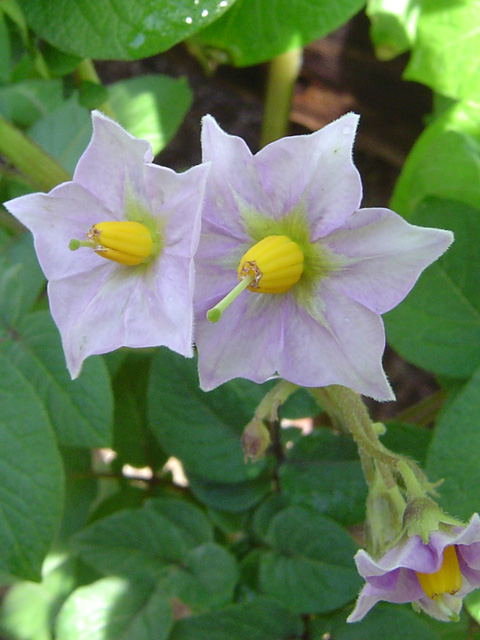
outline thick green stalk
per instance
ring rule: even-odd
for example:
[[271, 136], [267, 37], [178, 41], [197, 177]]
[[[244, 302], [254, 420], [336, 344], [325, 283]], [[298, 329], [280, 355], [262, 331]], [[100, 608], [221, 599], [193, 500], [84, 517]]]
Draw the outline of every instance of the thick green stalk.
[[359, 447], [376, 461], [395, 467], [401, 456], [393, 453], [381, 444], [367, 410], [360, 396], [348, 388], [338, 385], [331, 385], [319, 388], [308, 388], [310, 392], [319, 404], [340, 427], [345, 432], [350, 432]]
[[6, 158], [28, 181], [33, 187], [42, 191], [49, 191], [60, 183], [71, 180], [71, 176], [56, 161], [13, 125], [0, 116], [0, 154]]
[[267, 86], [265, 101], [263, 121], [260, 142], [261, 147], [285, 135], [287, 131], [291, 102], [294, 86], [300, 70], [302, 61], [302, 48], [295, 48], [278, 56], [271, 60], [268, 73]]

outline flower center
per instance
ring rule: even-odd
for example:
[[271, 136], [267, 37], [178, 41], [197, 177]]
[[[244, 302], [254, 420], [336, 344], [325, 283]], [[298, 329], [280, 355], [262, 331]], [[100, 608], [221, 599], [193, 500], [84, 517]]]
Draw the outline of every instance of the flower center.
[[69, 248], [75, 250], [81, 247], [88, 247], [92, 249], [100, 256], [124, 265], [133, 266], [148, 262], [157, 250], [158, 241], [154, 240], [150, 231], [145, 225], [134, 221], [111, 221], [97, 223], [92, 226], [86, 235], [86, 242], [74, 239], [70, 241]]
[[271, 235], [264, 238], [253, 246], [242, 256], [237, 269], [237, 277], [240, 281], [233, 290], [211, 309], [207, 313], [207, 318], [212, 322], [217, 322], [222, 313], [245, 288], [257, 293], [284, 293], [300, 280], [304, 267], [304, 256], [298, 244], [286, 236], [282, 235]]
[[444, 548], [442, 563], [440, 567], [436, 572], [430, 573], [426, 573], [416, 572], [420, 585], [426, 596], [431, 599], [435, 599], [440, 596], [447, 593], [453, 595], [461, 588], [461, 574], [455, 547], [452, 545]]

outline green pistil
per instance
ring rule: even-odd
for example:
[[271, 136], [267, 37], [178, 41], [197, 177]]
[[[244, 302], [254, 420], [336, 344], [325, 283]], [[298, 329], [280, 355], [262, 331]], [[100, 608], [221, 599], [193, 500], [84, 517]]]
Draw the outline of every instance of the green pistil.
[[206, 316], [210, 322], [215, 323], [219, 320], [224, 310], [232, 303], [234, 299], [252, 283], [255, 278], [255, 274], [251, 273], [242, 279], [220, 302], [216, 305], [207, 311]]
[[76, 239], [71, 239], [69, 243], [69, 248], [71, 251], [75, 251], [81, 247], [87, 247], [95, 250], [95, 249], [99, 248], [97, 244], [91, 241], [83, 241]]

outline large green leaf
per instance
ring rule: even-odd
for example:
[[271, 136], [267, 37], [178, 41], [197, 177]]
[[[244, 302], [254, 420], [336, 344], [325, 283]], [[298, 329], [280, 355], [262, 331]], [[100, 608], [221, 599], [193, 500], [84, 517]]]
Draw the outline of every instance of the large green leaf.
[[22, 374], [0, 352], [0, 440], [2, 444], [0, 457], [0, 571], [23, 579], [38, 580], [42, 563], [55, 534], [60, 521], [63, 498], [63, 473], [61, 460], [47, 415], [33, 388]]
[[62, 84], [61, 80], [53, 80], [29, 79], [21, 82], [7, 85], [0, 87], [0, 113], [7, 119], [22, 127], [29, 127], [37, 120], [42, 117], [55, 108], [59, 107], [63, 101]]
[[147, 466], [155, 470], [162, 469], [168, 457], [160, 448], [148, 427], [147, 406], [147, 383], [150, 369], [151, 353], [143, 350], [126, 351], [123, 361], [115, 375], [113, 383], [115, 398], [114, 433], [113, 448], [117, 454], [117, 459], [120, 464], [127, 463], [138, 468]]
[[478, 286], [478, 272], [471, 266], [478, 263], [478, 249], [480, 241], [480, 212], [460, 203], [432, 199], [423, 202], [411, 220], [422, 225], [453, 229], [455, 236], [455, 241], [448, 251], [434, 264], [427, 269], [406, 299], [399, 306], [384, 316], [388, 342], [408, 361], [432, 372], [455, 378], [468, 378], [480, 364], [480, 290]]
[[370, 38], [375, 47], [375, 53], [380, 60], [390, 60], [410, 48], [415, 38], [417, 22], [420, 11], [421, 0], [367, 0], [366, 12], [371, 22], [370, 31]]
[[305, 507], [291, 506], [280, 511], [271, 518], [264, 540], [272, 548], [260, 554], [259, 583], [262, 592], [273, 597], [289, 609], [299, 613], [324, 613], [340, 607], [355, 597], [361, 585], [361, 581], [353, 562], [356, 546], [344, 529], [332, 521]]
[[[109, 99], [118, 122], [134, 136], [145, 139], [150, 142], [154, 154], [158, 153], [167, 143], [175, 133], [191, 103], [191, 92], [184, 79], [173, 79], [159, 74], [142, 76], [120, 81], [109, 86]], [[42, 118], [36, 121], [29, 133], [33, 140], [57, 160], [71, 174], [90, 140], [92, 131], [91, 120], [88, 110], [80, 106], [77, 95], [73, 94], [68, 100]]]
[[26, 315], [14, 325], [0, 323], [0, 335], [5, 336], [0, 345], [0, 350], [21, 373], [28, 378], [38, 397], [42, 402], [56, 431], [60, 443], [72, 446], [107, 446], [111, 445], [113, 403], [108, 374], [101, 358], [94, 358], [85, 363], [81, 376], [72, 382], [67, 371], [58, 333], [49, 313], [45, 311], [38, 311]]
[[396, 185], [391, 204], [392, 209], [405, 217], [410, 218], [417, 207], [426, 197], [431, 196], [462, 202], [480, 210], [480, 106], [472, 102], [462, 102], [451, 107], [430, 124], [417, 140], [405, 163]]
[[61, 165], [68, 172], [72, 174], [80, 156], [90, 140], [92, 131], [91, 121], [88, 111], [80, 106], [75, 93], [57, 108], [50, 112], [44, 117], [36, 121], [29, 131], [29, 136]]
[[200, 501], [211, 508], [229, 512], [241, 512], [249, 509], [260, 501], [271, 488], [271, 477], [265, 473], [257, 477], [240, 482], [234, 483], [226, 483], [214, 482], [189, 474], [189, 482], [191, 490]]
[[184, 618], [175, 623], [169, 640], [276, 640], [301, 637], [302, 629], [302, 622], [300, 617], [293, 614], [268, 598], [256, 597], [247, 602], [233, 605], [225, 608], [195, 616]]
[[177, 130], [192, 102], [192, 94], [187, 83], [184, 78], [173, 78], [159, 74], [138, 76], [117, 82], [109, 86], [109, 101], [120, 124], [136, 137], [148, 140], [155, 155], [164, 148]]
[[467, 616], [463, 616], [460, 622], [446, 624], [418, 614], [408, 605], [388, 604], [380, 603], [373, 608], [362, 621], [351, 624], [346, 622], [347, 613], [343, 611], [336, 614], [331, 619], [318, 619], [311, 622], [309, 628], [309, 639], [314, 640], [323, 640], [327, 637], [337, 640], [378, 640], [382, 639], [395, 640], [457, 640], [467, 637], [468, 621]]
[[200, 41], [205, 45], [212, 46], [227, 52], [234, 64], [240, 66], [255, 64], [266, 60], [295, 47], [300, 47], [332, 31], [344, 23], [364, 6], [364, 0], [239, 0], [225, 15], [210, 26], [201, 31], [199, 35]]
[[472, 513], [479, 510], [480, 467], [478, 463], [478, 451], [480, 451], [480, 431], [478, 427], [478, 417], [480, 413], [480, 368], [472, 378], [441, 414], [438, 419], [426, 461], [427, 474], [432, 480], [445, 479], [439, 489], [441, 505], [454, 516], [468, 520]]
[[211, 526], [202, 511], [190, 504], [179, 500], [158, 498], [147, 501], [141, 509], [125, 509], [95, 522], [76, 536], [75, 543], [83, 559], [95, 568], [104, 573], [128, 576], [149, 575], [157, 578], [168, 564], [184, 562], [190, 550], [202, 544], [212, 541], [213, 535]]
[[151, 3], [151, 0], [117, 0], [113, 3], [108, 0], [50, 0], [46, 3], [42, 0], [19, 0], [30, 26], [43, 38], [64, 51], [88, 58], [107, 59], [137, 59], [149, 56], [165, 50], [189, 36], [219, 17], [227, 8], [233, 4], [234, 0], [202, 0], [200, 4], [189, 0], [164, 1]]
[[150, 425], [163, 449], [180, 460], [188, 473], [212, 482], [241, 482], [257, 475], [261, 467], [257, 464], [245, 465], [240, 440], [242, 430], [251, 419], [254, 411], [265, 392], [265, 387], [240, 379], [228, 383], [209, 393], [202, 392], [199, 387], [195, 360], [183, 358], [165, 349], [160, 349], [153, 359], [149, 388], [149, 405]]
[[76, 562], [73, 558], [51, 553], [47, 557], [42, 570], [42, 582], [38, 584], [26, 581], [17, 583], [10, 588], [4, 597], [0, 611], [0, 631], [11, 640], [52, 640], [54, 622], [61, 605], [76, 586]]
[[325, 429], [318, 429], [311, 434], [300, 439], [289, 452], [279, 471], [279, 476], [282, 490], [293, 503], [304, 504], [313, 507], [316, 511], [334, 518], [346, 526], [360, 522], [364, 518], [365, 512], [366, 487], [358, 458], [357, 450], [350, 438], [336, 435]]
[[238, 580], [238, 570], [236, 562], [232, 555], [222, 546], [210, 542], [191, 549], [187, 554], [181, 567], [167, 573], [164, 579], [160, 581], [166, 592], [172, 597], [190, 606], [203, 608], [208, 607], [218, 607], [228, 604], [232, 601], [235, 587]]
[[61, 450], [65, 472], [65, 500], [62, 521], [56, 537], [56, 547], [68, 543], [71, 536], [83, 527], [87, 521], [91, 506], [97, 496], [99, 482], [92, 469], [92, 453], [88, 448], [64, 447]]
[[[13, 289], [1, 302], [3, 322], [7, 316], [13, 323], [30, 309], [34, 303], [41, 295], [45, 287], [45, 279], [39, 265], [33, 246], [33, 240], [30, 233], [24, 233], [17, 239], [11, 238], [5, 239], [0, 248], [0, 260], [5, 260], [5, 265], [9, 265], [15, 269], [10, 272], [11, 281], [10, 285]], [[18, 306], [12, 317], [12, 310], [8, 311], [12, 304], [12, 296], [17, 302]]]
[[90, 585], [78, 588], [67, 600], [61, 610], [58, 618], [55, 637], [59, 640], [166, 640], [172, 624], [171, 608], [162, 590], [152, 588], [151, 583], [138, 580], [127, 580], [116, 576], [102, 579]]
[[458, 99], [480, 100], [480, 65], [478, 53], [480, 48], [480, 4], [476, 1], [453, 2], [449, 0], [422, 0], [415, 41], [409, 63], [405, 72], [405, 78], [426, 84], [438, 93]]

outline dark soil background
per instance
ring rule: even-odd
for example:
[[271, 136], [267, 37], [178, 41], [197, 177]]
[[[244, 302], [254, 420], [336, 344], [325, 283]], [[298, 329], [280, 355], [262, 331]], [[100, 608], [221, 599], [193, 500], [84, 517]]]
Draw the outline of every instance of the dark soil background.
[[[295, 89], [290, 118], [290, 134], [306, 133], [316, 130], [348, 111], [359, 113], [361, 118], [354, 154], [355, 162], [362, 176], [364, 191], [363, 206], [387, 206], [402, 165], [411, 147], [423, 129], [425, 116], [432, 110], [431, 91], [422, 85], [402, 80], [401, 75], [409, 57], [402, 56], [388, 63], [376, 60], [369, 38], [369, 21], [362, 12], [340, 29], [305, 48], [303, 65]], [[193, 105], [175, 137], [156, 159], [162, 165], [181, 170], [200, 162], [200, 119], [207, 113], [212, 114], [227, 132], [243, 137], [253, 151], [257, 151], [262, 117], [262, 105], [267, 67], [263, 65], [238, 69], [222, 66], [211, 76], [206, 76], [201, 67], [181, 44], [162, 54], [134, 62], [96, 62], [97, 71], [105, 84], [138, 74], [160, 73], [175, 77], [186, 76], [194, 94]], [[397, 403], [368, 403], [376, 421], [387, 419], [417, 402], [437, 388], [432, 377], [401, 360], [391, 349], [387, 349], [384, 361], [385, 368], [397, 397]]]

